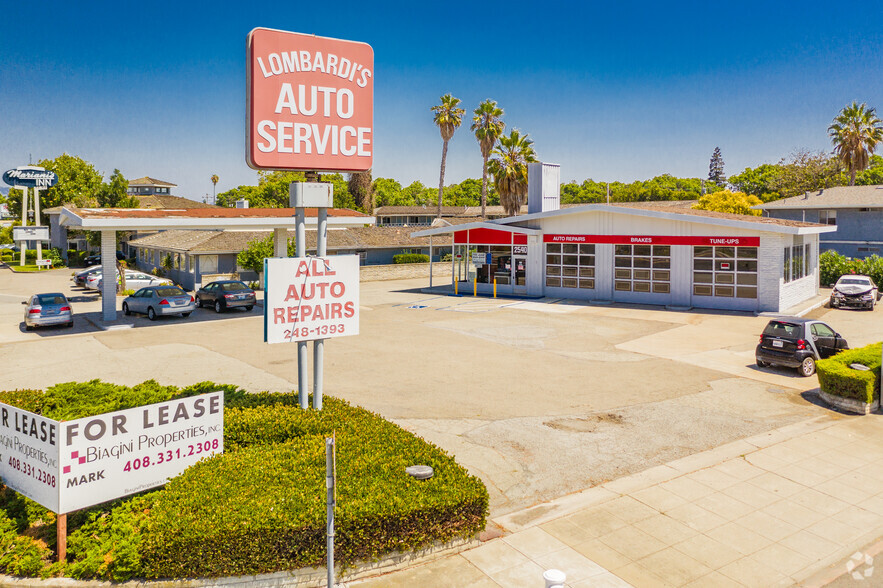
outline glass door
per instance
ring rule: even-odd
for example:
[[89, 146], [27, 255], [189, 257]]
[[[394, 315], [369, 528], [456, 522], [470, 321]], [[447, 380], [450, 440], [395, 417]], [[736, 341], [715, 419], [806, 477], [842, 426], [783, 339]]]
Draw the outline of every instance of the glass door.
[[512, 276], [513, 292], [518, 293], [526, 293], [526, 288], [527, 284], [526, 277], [527, 257], [523, 255], [513, 255], [512, 260]]

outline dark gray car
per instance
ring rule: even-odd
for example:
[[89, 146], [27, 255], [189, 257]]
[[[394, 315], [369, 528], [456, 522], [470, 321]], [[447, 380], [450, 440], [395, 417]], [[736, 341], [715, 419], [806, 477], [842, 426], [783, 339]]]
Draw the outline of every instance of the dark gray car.
[[213, 307], [215, 311], [219, 313], [230, 308], [243, 307], [250, 312], [256, 303], [256, 296], [254, 291], [241, 281], [225, 280], [212, 282], [201, 288], [196, 293], [196, 303], [198, 307], [208, 306]]
[[157, 316], [164, 315], [179, 314], [186, 319], [196, 307], [193, 297], [178, 287], [164, 285], [144, 287], [125, 299], [122, 305], [122, 309], [125, 315], [136, 313], [146, 314], [150, 320], [156, 320]]

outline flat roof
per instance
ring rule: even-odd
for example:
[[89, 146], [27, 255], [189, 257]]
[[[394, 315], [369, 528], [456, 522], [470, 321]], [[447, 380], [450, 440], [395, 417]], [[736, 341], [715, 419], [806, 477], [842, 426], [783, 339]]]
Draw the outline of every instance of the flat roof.
[[[259, 229], [296, 227], [295, 208], [209, 208], [175, 209], [78, 208], [65, 206], [61, 211], [60, 224], [72, 228], [91, 230], [148, 230], [221, 228], [228, 229]], [[328, 209], [328, 226], [360, 226], [374, 223], [374, 217], [349, 209]], [[305, 212], [306, 218], [318, 218], [318, 208], [306, 208]]]
[[[607, 212], [619, 214], [648, 217], [739, 229], [789, 234], [816, 234], [836, 231], [836, 227], [814, 223], [767, 217], [735, 214], [694, 209], [672, 204], [668, 202], [635, 202], [630, 203], [590, 204], [556, 210], [484, 221], [480, 223], [433, 228], [413, 233], [412, 236], [426, 236], [444, 234], [466, 229], [479, 227], [509, 230], [519, 228], [517, 223], [528, 222], [555, 216], [578, 214], [588, 212]], [[537, 229], [528, 229], [523, 232], [541, 232]]]

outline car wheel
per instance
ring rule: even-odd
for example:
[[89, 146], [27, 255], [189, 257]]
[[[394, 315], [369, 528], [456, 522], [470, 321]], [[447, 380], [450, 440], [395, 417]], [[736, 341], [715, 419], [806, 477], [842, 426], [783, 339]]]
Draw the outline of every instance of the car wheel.
[[149, 320], [153, 321], [156, 320], [156, 314], [155, 310], [151, 307], [149, 307], [147, 312], [147, 316]]
[[253, 307], [252, 305], [249, 305], [245, 307], [246, 312], [248, 312], [252, 311]]
[[759, 367], [767, 367], [769, 364], [759, 359], [756, 359], [756, 365]]
[[33, 326], [26, 324], [25, 323], [25, 327], [26, 331], [31, 331], [35, 328]]
[[806, 357], [802, 362], [799, 369], [802, 376], [806, 377], [810, 377], [814, 374], [816, 370], [816, 366], [815, 361], [812, 357]]
[[64, 326], [67, 328], [72, 328], [74, 324], [73, 321], [71, 321]]
[[184, 314], [183, 312], [181, 316], [184, 318], [186, 318], [190, 316], [191, 312], [185, 312]]
[[131, 312], [129, 308], [127, 303], [123, 303], [122, 308], [123, 313], [127, 316], [131, 315]]
[[837, 303], [833, 297], [831, 297], [830, 302], [829, 304], [831, 308], [837, 308]]
[[217, 313], [221, 313], [223, 309], [220, 301], [215, 301], [214, 308], [215, 312]]
[[195, 297], [196, 307], [199, 308], [203, 308], [204, 306], [204, 301], [198, 296]]

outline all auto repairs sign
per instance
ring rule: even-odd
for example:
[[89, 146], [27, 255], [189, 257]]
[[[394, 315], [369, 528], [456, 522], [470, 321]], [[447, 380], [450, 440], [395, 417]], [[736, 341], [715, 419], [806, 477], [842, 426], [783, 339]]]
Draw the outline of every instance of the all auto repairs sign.
[[331, 171], [366, 171], [373, 166], [373, 119], [374, 59], [372, 46], [362, 43], [261, 28], [256, 28], [249, 34], [247, 45], [247, 161], [252, 168]]
[[223, 452], [223, 392], [217, 392], [68, 421], [56, 421], [4, 404], [0, 404], [0, 476], [6, 485], [57, 513], [66, 513], [164, 484], [204, 457]]
[[264, 340], [268, 343], [292, 342], [331, 338], [358, 334], [359, 324], [359, 260], [357, 255], [338, 255], [321, 258], [265, 258], [264, 274], [266, 278], [264, 312]]

